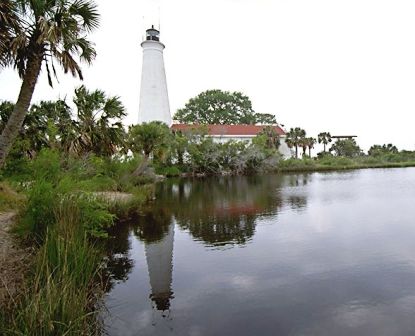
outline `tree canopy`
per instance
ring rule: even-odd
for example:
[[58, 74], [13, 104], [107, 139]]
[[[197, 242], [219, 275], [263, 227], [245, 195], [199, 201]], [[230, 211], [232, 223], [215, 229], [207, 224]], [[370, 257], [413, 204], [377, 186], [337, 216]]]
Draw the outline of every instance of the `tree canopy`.
[[240, 92], [233, 92], [218, 90], [207, 90], [195, 97], [190, 99], [184, 108], [178, 110], [174, 116], [174, 119], [182, 123], [193, 124], [275, 124], [276, 120], [274, 115], [257, 113], [253, 110], [252, 103], [249, 97]]
[[[82, 86], [75, 90], [74, 103], [77, 109], [73, 110], [64, 100], [50, 101], [45, 101], [32, 105], [25, 118], [16, 141], [12, 147], [11, 156], [15, 158], [27, 157], [32, 159], [42, 148], [52, 148], [76, 155], [83, 155], [87, 153], [93, 153], [99, 156], [111, 156], [118, 150], [124, 147], [125, 131], [121, 121], [125, 115], [125, 109], [118, 97], [109, 97], [101, 90], [90, 91]], [[14, 109], [14, 104], [8, 101], [0, 103], [0, 131], [4, 129]]]
[[361, 149], [356, 142], [355, 139], [339, 139], [334, 143], [330, 149], [330, 151], [334, 151], [335, 155], [338, 156], [350, 157], [354, 157], [362, 155], [362, 151]]
[[99, 16], [95, 2], [88, 0], [2, 0], [0, 6], [0, 68], [11, 66], [16, 69], [22, 81], [20, 92], [16, 103], [0, 136], [0, 167], [4, 164], [7, 155], [19, 133], [30, 105], [33, 94], [42, 66], [45, 66], [49, 84], [52, 85], [52, 76], [56, 76], [55, 64], [59, 64], [65, 72], [83, 78], [79, 60], [91, 63], [96, 55], [93, 44], [87, 39], [89, 33], [99, 25]]
[[295, 149], [295, 157], [298, 158], [298, 147], [302, 145], [305, 140], [306, 135], [306, 131], [305, 130], [300, 128], [301, 127], [297, 127], [295, 128], [291, 128], [287, 134], [286, 135], [286, 141], [287, 145], [291, 148], [294, 147]]
[[326, 152], [326, 146], [331, 142], [332, 142], [331, 134], [328, 132], [322, 132], [318, 134], [318, 143], [322, 143], [324, 147], [324, 152]]
[[368, 155], [373, 156], [380, 156], [386, 154], [395, 154], [399, 152], [397, 147], [392, 144], [387, 144], [382, 145], [375, 145], [371, 146], [368, 152]]

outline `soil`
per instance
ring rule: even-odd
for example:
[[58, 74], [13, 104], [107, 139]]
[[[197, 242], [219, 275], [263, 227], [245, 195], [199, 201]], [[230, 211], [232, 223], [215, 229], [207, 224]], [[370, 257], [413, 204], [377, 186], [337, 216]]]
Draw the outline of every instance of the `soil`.
[[8, 212], [4, 213], [0, 213], [0, 306], [8, 305], [13, 299], [18, 292], [19, 287], [22, 285], [25, 274], [28, 268], [29, 258], [31, 254], [29, 249], [22, 248], [19, 243], [11, 233], [10, 229], [16, 218], [16, 213], [12, 212]]

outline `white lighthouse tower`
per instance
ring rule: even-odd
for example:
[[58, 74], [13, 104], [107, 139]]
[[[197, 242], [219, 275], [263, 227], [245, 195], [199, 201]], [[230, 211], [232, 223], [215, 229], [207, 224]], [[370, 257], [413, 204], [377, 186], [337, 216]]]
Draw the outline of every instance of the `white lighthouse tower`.
[[163, 51], [165, 47], [160, 41], [160, 32], [153, 27], [147, 30], [146, 31], [146, 38], [141, 44], [143, 51], [143, 59], [141, 85], [140, 97], [139, 114], [138, 123], [156, 121], [161, 121], [165, 123], [170, 127], [172, 123], [172, 118], [170, 112], [168, 93], [163, 55]]

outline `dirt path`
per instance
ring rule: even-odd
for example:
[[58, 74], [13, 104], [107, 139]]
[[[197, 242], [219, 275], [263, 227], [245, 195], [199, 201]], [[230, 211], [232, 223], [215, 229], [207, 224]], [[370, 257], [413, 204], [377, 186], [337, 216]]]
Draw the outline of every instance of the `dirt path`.
[[23, 280], [24, 274], [28, 264], [30, 254], [29, 251], [19, 247], [17, 243], [9, 231], [11, 226], [16, 218], [16, 214], [13, 212], [7, 212], [5, 213], [0, 213], [0, 306], [4, 304], [7, 305], [11, 301], [13, 296], [16, 294], [19, 287]]

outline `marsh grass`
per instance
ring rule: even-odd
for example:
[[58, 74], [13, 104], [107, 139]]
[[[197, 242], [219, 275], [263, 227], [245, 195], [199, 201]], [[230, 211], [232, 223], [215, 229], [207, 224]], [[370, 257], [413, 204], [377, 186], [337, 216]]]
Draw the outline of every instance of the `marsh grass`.
[[415, 167], [415, 159], [407, 160], [401, 157], [392, 158], [388, 157], [377, 157], [365, 156], [353, 158], [341, 157], [328, 156], [316, 159], [309, 158], [297, 159], [292, 158], [286, 160], [280, 161], [277, 171], [282, 172], [305, 172], [326, 171], [345, 170], [356, 169], [379, 168], [396, 168]]
[[101, 250], [87, 232], [84, 225], [90, 216], [85, 216], [85, 209], [75, 197], [67, 197], [62, 200], [54, 210], [54, 224], [46, 228], [43, 241], [37, 252], [32, 272], [21, 291], [20, 295], [13, 299], [0, 322], [0, 329], [4, 335], [94, 335], [99, 333], [100, 325], [96, 318], [97, 310], [97, 297], [101, 287], [99, 279], [102, 256]]
[[[131, 211], [136, 211], [149, 197], [153, 186], [144, 186], [133, 179], [128, 179], [136, 165], [136, 161], [114, 162], [92, 156], [87, 158], [75, 160], [63, 158], [52, 151], [42, 151], [30, 165], [32, 179], [26, 181], [16, 178], [26, 195], [24, 202], [20, 204], [19, 219], [15, 226], [14, 230], [25, 243], [35, 247], [34, 256], [25, 281], [18, 295], [11, 297], [7, 307], [0, 307], [0, 335], [96, 335], [102, 333], [102, 326], [98, 315], [101, 308], [100, 299], [104, 286], [101, 279], [105, 263], [104, 254], [104, 241], [107, 236], [107, 230], [114, 222], [116, 216], [123, 217]], [[110, 192], [128, 192], [133, 195], [127, 201], [107, 203], [96, 195], [101, 191]], [[9, 200], [15, 194], [4, 186], [5, 193]]]

